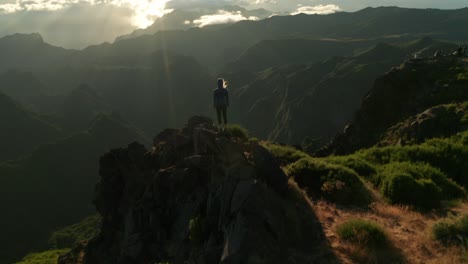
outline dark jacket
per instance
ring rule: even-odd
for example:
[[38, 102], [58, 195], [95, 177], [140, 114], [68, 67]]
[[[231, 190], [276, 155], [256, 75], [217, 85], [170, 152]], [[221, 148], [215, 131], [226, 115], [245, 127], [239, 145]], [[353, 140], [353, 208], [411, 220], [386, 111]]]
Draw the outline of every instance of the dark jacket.
[[214, 101], [214, 107], [218, 107], [229, 106], [229, 95], [228, 90], [223, 88], [223, 89], [218, 88], [213, 91]]

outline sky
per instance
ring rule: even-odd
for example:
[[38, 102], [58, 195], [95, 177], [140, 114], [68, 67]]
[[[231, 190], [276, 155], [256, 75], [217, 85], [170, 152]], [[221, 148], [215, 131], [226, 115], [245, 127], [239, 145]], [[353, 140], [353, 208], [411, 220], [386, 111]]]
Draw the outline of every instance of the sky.
[[468, 0], [0, 0], [0, 37], [16, 33], [40, 33], [47, 42], [68, 48], [83, 48], [91, 44], [98, 44], [104, 42], [111, 42], [118, 36], [127, 34], [138, 28], [144, 28], [150, 26], [154, 20], [174, 10], [201, 6], [203, 5], [220, 6], [219, 10], [209, 15], [205, 15], [195, 20], [186, 22], [201, 27], [217, 23], [232, 22], [248, 19], [255, 20], [255, 17], [246, 16], [238, 12], [227, 12], [220, 7], [227, 4], [241, 6], [248, 9], [264, 8], [278, 14], [296, 14], [300, 13], [317, 14], [328, 14], [341, 11], [355, 11], [370, 6], [394, 6], [424, 8], [452, 9], [468, 7]]

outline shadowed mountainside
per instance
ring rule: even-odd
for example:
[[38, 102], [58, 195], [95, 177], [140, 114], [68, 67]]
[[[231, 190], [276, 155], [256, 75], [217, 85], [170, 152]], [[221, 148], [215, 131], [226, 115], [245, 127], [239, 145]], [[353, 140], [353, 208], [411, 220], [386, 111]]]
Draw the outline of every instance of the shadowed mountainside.
[[41, 250], [47, 243], [48, 235], [59, 226], [74, 223], [83, 217], [93, 212], [90, 203], [92, 196], [93, 186], [97, 180], [98, 169], [97, 162], [99, 155], [109, 149], [125, 145], [134, 140], [144, 143], [148, 141], [133, 128], [112, 117], [100, 115], [95, 120], [87, 131], [78, 133], [64, 139], [35, 148], [30, 154], [20, 159], [3, 163], [0, 163], [0, 207], [6, 214], [0, 220], [0, 228], [3, 235], [0, 239], [0, 245], [3, 249], [0, 254], [0, 259], [5, 263], [9, 263], [32, 250]]
[[[320, 151], [318, 155], [339, 154], [347, 154], [362, 148], [366, 148], [372, 146], [385, 138], [386, 130], [404, 120], [441, 104], [462, 103], [468, 100], [468, 95], [466, 87], [468, 79], [468, 69], [466, 60], [454, 57], [437, 58], [410, 60], [381, 77], [377, 79], [372, 89], [364, 99], [360, 108], [350, 125], [345, 129], [344, 133], [337, 135], [331, 143]], [[429, 124], [420, 119], [416, 125], [421, 126]], [[438, 112], [432, 108], [433, 113]], [[434, 127], [426, 129], [437, 129]]]
[[429, 38], [424, 38], [419, 40], [396, 46], [381, 43], [355, 56], [329, 59], [323, 62], [307, 65], [294, 65], [270, 68], [253, 74], [249, 72], [240, 71], [226, 74], [233, 82], [241, 84], [241, 88], [234, 92], [237, 97], [233, 104], [233, 111], [241, 122], [255, 135], [261, 137], [267, 136], [270, 140], [293, 144], [300, 144], [307, 138], [315, 140], [316, 148], [326, 143], [348, 123], [359, 108], [362, 99], [371, 89], [375, 79], [414, 54], [418, 54], [423, 57], [431, 55], [438, 49], [449, 50], [457, 46], [450, 43], [436, 41]]
[[33, 148], [38, 145], [51, 142], [57, 139], [62, 135], [61, 130], [57, 127], [44, 120], [38, 115], [25, 109], [18, 103], [9, 97], [1, 93], [0, 94], [0, 119], [2, 123], [0, 131], [0, 162], [10, 159], [18, 158], [20, 156], [30, 153]]

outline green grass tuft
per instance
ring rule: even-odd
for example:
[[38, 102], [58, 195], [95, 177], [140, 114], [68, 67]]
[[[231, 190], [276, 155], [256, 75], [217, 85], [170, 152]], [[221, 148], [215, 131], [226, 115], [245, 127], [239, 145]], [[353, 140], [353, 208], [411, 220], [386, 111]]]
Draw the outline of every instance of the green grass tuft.
[[453, 244], [461, 244], [465, 246], [467, 245], [468, 233], [468, 214], [467, 214], [457, 218], [452, 218], [442, 220], [434, 224], [432, 228], [432, 232], [435, 239], [445, 243], [448, 245]]
[[350, 242], [366, 247], [371, 248], [380, 248], [388, 246], [389, 240], [383, 228], [375, 223], [367, 221], [361, 220], [351, 220], [342, 224], [337, 227], [337, 232], [341, 239]]

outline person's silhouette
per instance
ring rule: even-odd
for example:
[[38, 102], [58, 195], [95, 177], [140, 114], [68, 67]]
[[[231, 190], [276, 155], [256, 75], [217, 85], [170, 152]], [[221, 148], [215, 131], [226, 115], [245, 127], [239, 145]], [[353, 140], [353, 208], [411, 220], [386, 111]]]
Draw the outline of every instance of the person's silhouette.
[[229, 94], [227, 88], [227, 83], [223, 78], [222, 80], [221, 78], [217, 80], [217, 88], [213, 91], [214, 103], [214, 108], [216, 109], [218, 120], [219, 125], [224, 131], [226, 124], [227, 126], [227, 109], [229, 106]]

